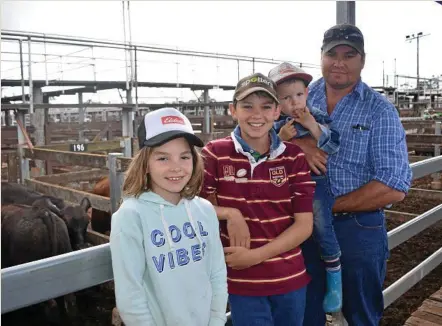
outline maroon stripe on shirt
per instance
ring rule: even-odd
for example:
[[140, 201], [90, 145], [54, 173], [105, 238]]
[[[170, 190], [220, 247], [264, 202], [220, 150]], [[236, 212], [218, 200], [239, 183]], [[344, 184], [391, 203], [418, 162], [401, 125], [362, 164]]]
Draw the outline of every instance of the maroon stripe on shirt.
[[[205, 168], [204, 183], [200, 196], [206, 198], [211, 194], [215, 194], [219, 206], [239, 208], [245, 218], [252, 238], [251, 248], [256, 248], [264, 245], [278, 236], [293, 224], [293, 218], [288, 218], [273, 222], [268, 221], [280, 217], [289, 216], [293, 217], [295, 213], [306, 212], [312, 212], [312, 206], [315, 183], [311, 180], [309, 168], [303, 153], [298, 146], [290, 143], [285, 143], [286, 147], [285, 151], [277, 157], [260, 163], [252, 170], [251, 164], [243, 154], [236, 152], [233, 141], [230, 136], [226, 138], [209, 142], [202, 150]], [[300, 248], [297, 247], [289, 251], [262, 263], [243, 270], [234, 270], [228, 267], [228, 285], [229, 293], [241, 295], [273, 295], [286, 293], [303, 287], [311, 280], [305, 271], [304, 262]], [[226, 225], [226, 221], [220, 221], [221, 239], [224, 247], [229, 246], [228, 234]]]

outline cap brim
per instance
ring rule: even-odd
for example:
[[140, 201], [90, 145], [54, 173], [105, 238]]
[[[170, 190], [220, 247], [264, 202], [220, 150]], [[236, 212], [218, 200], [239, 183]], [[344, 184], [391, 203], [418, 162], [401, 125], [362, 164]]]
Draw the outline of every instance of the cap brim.
[[268, 93], [278, 104], [279, 102], [278, 98], [267, 89], [263, 87], [259, 87], [259, 86], [257, 87], [253, 87], [249, 89], [248, 89], [237, 96], [234, 98], [238, 101], [240, 101], [242, 100], [251, 94], [258, 91], [262, 91]]
[[310, 75], [305, 73], [293, 73], [289, 74], [274, 82], [277, 84], [279, 84], [289, 79], [294, 78], [299, 79], [304, 81], [308, 84], [312, 81], [313, 77]]
[[363, 49], [357, 44], [353, 42], [345, 40], [334, 40], [336, 41], [332, 41], [327, 44], [323, 46], [323, 52], [327, 52], [334, 48], [335, 47], [341, 45], [346, 45], [351, 47], [355, 49], [358, 53], [362, 55], [363, 53]]
[[191, 145], [199, 147], [203, 147], [204, 145], [203, 141], [200, 138], [193, 134], [181, 131], [174, 130], [172, 131], [168, 131], [151, 138], [149, 140], [145, 140], [143, 143], [143, 147], [146, 146], [150, 147], [159, 146], [171, 140], [182, 137], [186, 138], [186, 139]]

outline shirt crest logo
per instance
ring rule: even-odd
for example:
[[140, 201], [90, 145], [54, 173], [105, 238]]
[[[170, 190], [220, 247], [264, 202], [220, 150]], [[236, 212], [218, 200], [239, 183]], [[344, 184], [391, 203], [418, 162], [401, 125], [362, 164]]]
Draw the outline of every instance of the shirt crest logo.
[[235, 174], [235, 170], [233, 166], [231, 165], [224, 165], [223, 168], [223, 175], [225, 179], [225, 180], [229, 181], [233, 181]]
[[272, 184], [278, 187], [280, 187], [286, 183], [287, 179], [286, 171], [284, 166], [280, 166], [280, 167], [271, 168], [269, 169], [270, 181]]

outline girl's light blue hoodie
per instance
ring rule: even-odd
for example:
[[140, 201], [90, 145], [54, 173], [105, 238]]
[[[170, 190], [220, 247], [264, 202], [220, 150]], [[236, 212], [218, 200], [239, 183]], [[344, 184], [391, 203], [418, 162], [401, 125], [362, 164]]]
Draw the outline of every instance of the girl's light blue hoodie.
[[197, 197], [191, 200], [182, 199], [177, 205], [172, 204], [153, 192], [145, 192], [138, 199], [133, 197], [125, 198], [118, 211], [113, 214], [112, 219], [110, 242], [117, 308], [124, 323], [128, 326], [224, 326], [226, 321], [227, 289], [227, 277], [223, 250], [219, 235], [219, 223], [213, 206], [205, 199]]

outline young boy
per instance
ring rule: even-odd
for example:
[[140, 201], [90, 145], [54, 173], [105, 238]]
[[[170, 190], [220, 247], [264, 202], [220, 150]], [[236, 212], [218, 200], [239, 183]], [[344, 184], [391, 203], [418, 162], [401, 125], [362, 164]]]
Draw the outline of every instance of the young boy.
[[307, 274], [300, 246], [311, 234], [313, 226], [312, 207], [315, 183], [311, 181], [308, 165], [299, 147], [290, 143], [283, 143], [273, 129], [273, 124], [280, 114], [275, 83], [264, 75], [257, 73], [239, 80], [230, 109], [231, 114], [238, 124], [231, 136], [210, 142], [203, 148], [202, 153], [205, 160], [205, 171], [203, 187], [200, 196], [211, 199], [220, 220], [220, 231], [226, 257], [229, 299], [233, 324], [238, 325], [300, 326], [303, 322], [305, 304], [306, 286], [310, 280]]
[[[332, 122], [327, 114], [316, 108], [307, 108], [308, 86], [313, 77], [300, 68], [285, 62], [270, 70], [269, 76], [277, 85], [276, 89], [282, 112], [278, 120], [274, 125], [275, 130], [284, 141], [290, 141], [294, 138], [312, 136], [317, 142], [317, 147], [330, 155], [337, 152], [340, 144], [339, 133], [332, 128], [326, 126]], [[334, 199], [331, 193], [327, 175], [318, 175], [312, 172], [312, 178], [316, 183], [313, 208], [314, 216], [314, 228], [313, 235], [319, 246], [321, 256], [325, 264], [327, 279], [327, 289], [323, 304], [325, 312], [338, 312], [342, 306], [342, 290], [340, 256], [340, 248], [333, 227], [332, 207], [334, 203]]]

